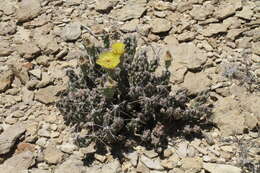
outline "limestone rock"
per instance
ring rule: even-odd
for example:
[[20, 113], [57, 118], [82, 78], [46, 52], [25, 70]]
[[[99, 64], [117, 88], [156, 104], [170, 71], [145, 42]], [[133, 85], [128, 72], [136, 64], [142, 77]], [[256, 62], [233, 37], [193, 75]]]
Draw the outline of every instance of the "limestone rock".
[[[256, 42], [252, 44], [252, 50], [254, 54], [255, 52], [255, 54], [260, 56], [260, 41]], [[258, 58], [260, 58], [259, 56]]]
[[48, 170], [45, 170], [36, 168], [32, 168], [31, 171], [31, 173], [52, 173]]
[[209, 37], [219, 33], [223, 33], [227, 32], [227, 26], [225, 24], [221, 24], [217, 23], [218, 24], [209, 24], [206, 28], [199, 32], [203, 35]]
[[0, 136], [0, 154], [5, 154], [9, 152], [12, 147], [15, 143], [18, 138], [26, 131], [24, 127], [20, 124], [15, 124], [6, 129]]
[[0, 57], [3, 56], [9, 56], [13, 51], [8, 41], [6, 40], [0, 39]]
[[226, 3], [222, 5], [217, 9], [216, 10], [214, 14], [218, 19], [224, 19], [234, 14], [235, 14], [236, 10], [232, 4], [226, 4]]
[[191, 10], [193, 7], [192, 1], [180, 1], [179, 3], [178, 1], [177, 10], [182, 13], [186, 11]]
[[212, 4], [207, 4], [202, 6], [200, 5], [194, 5], [192, 10], [190, 11], [190, 15], [196, 20], [202, 21], [208, 19], [206, 18], [212, 14], [214, 10], [214, 6], [210, 5]]
[[31, 42], [26, 42], [22, 44], [18, 46], [17, 45], [17, 50], [20, 55], [21, 56], [26, 59], [29, 60], [31, 60], [38, 56], [40, 54], [40, 50], [36, 45], [35, 43]]
[[251, 20], [254, 13], [249, 6], [244, 6], [242, 10], [236, 13], [236, 17], [237, 16], [240, 18], [248, 20]]
[[172, 44], [168, 46], [168, 49], [172, 57], [173, 61], [173, 63], [177, 63], [181, 64], [189, 69], [196, 69], [201, 68], [203, 64], [207, 61], [207, 56], [205, 52], [198, 48], [192, 43], [183, 43], [179, 44]]
[[13, 3], [16, 3], [8, 0], [3, 0], [1, 1], [0, 2], [0, 11], [3, 11], [4, 14], [9, 15], [14, 14], [15, 12], [15, 4]]
[[29, 74], [33, 75], [35, 77], [40, 80], [42, 77], [42, 73], [41, 69], [37, 68], [39, 69], [34, 69], [29, 71]]
[[147, 157], [152, 159], [153, 158], [157, 157], [158, 156], [158, 152], [157, 154], [154, 150], [145, 150], [144, 153], [145, 157], [146, 155]]
[[211, 84], [211, 80], [206, 76], [208, 75], [202, 72], [198, 73], [196, 73], [189, 72], [185, 75], [184, 82], [182, 85], [183, 87], [187, 88], [190, 92], [194, 94], [199, 93], [203, 91], [207, 90], [207, 88], [209, 88]]
[[155, 33], [160, 33], [169, 31], [172, 27], [171, 22], [166, 19], [158, 18], [156, 18], [151, 21], [152, 32]]
[[74, 41], [78, 39], [81, 35], [81, 24], [77, 22], [72, 22], [74, 23], [71, 23], [64, 28], [61, 34], [62, 38], [66, 41]]
[[121, 31], [126, 32], [133, 32], [137, 30], [137, 27], [139, 23], [139, 19], [134, 19], [130, 21], [125, 23], [120, 29]]
[[215, 103], [213, 111], [213, 121], [219, 128], [223, 136], [228, 136], [236, 134], [242, 134], [244, 129], [246, 128], [245, 124], [244, 123], [245, 121], [244, 116], [239, 109], [239, 102], [233, 98], [231, 97], [227, 97], [220, 99]]
[[0, 93], [3, 92], [4, 92], [9, 88], [10, 88], [14, 78], [14, 74], [13, 74], [12, 70], [8, 70], [4, 72], [1, 72], [0, 75]]
[[133, 166], [136, 167], [138, 163], [138, 156], [137, 152], [133, 152], [126, 155], [126, 156], [130, 161]]
[[103, 166], [101, 172], [101, 173], [105, 172], [103, 173], [120, 173], [122, 172], [121, 167], [121, 165], [119, 161], [118, 160], [114, 160], [114, 161], [108, 163]]
[[16, 32], [17, 28], [16, 24], [13, 22], [1, 22], [0, 25], [0, 36], [5, 36], [10, 34], [14, 34]]
[[203, 164], [203, 163], [201, 159], [197, 158], [192, 158], [186, 157], [188, 158], [183, 158], [182, 161], [182, 168], [187, 171], [194, 172], [200, 172], [201, 168], [202, 170]]
[[18, 172], [21, 173], [26, 170], [34, 164], [34, 158], [33, 153], [29, 151], [25, 151], [25, 152], [20, 153], [16, 155], [15, 155], [4, 162], [4, 164], [0, 165], [1, 173], [17, 173], [18, 170], [22, 172]]
[[114, 4], [109, 0], [98, 0], [96, 1], [96, 5], [95, 7], [96, 11], [101, 12], [108, 12], [112, 9], [115, 4]]
[[63, 156], [62, 152], [61, 152], [57, 149], [53, 143], [50, 143], [44, 151], [43, 153], [44, 155], [44, 160], [49, 163], [52, 164], [56, 164], [60, 162], [61, 162]]
[[47, 86], [49, 87], [39, 89], [39, 90], [35, 92], [35, 100], [36, 100], [42, 103], [47, 104], [53, 103], [58, 100], [57, 94], [62, 90], [60, 86]]
[[179, 157], [184, 158], [187, 156], [188, 152], [188, 143], [184, 141], [185, 142], [181, 142], [177, 144], [177, 148], [176, 153], [177, 153]]
[[220, 164], [210, 163], [203, 163], [203, 168], [209, 172], [212, 173], [218, 173], [222, 172], [225, 173], [223, 172], [230, 173], [240, 173], [242, 172], [241, 168], [236, 167], [231, 165]]
[[159, 159], [151, 159], [147, 157], [142, 155], [140, 159], [142, 163], [146, 166], [151, 169], [158, 170], [164, 170], [164, 169], [161, 165]]
[[67, 143], [65, 144], [64, 144], [60, 146], [60, 150], [66, 153], [71, 153], [69, 154], [73, 153], [73, 152], [77, 147], [73, 144]]
[[195, 34], [194, 32], [185, 32], [183, 33], [179, 35], [178, 35], [177, 39], [181, 42], [186, 41], [190, 41], [194, 39], [196, 35]]
[[112, 13], [112, 17], [113, 16], [119, 20], [124, 21], [132, 19], [137, 19], [139, 18], [143, 15], [146, 10], [146, 0], [128, 0], [126, 5], [123, 8], [116, 10]]
[[227, 0], [223, 2], [225, 2], [231, 4], [234, 8], [236, 10], [241, 10], [242, 8], [242, 0]]
[[18, 22], [25, 22], [30, 20], [36, 17], [40, 14], [41, 10], [41, 8], [40, 1], [38, 0], [22, 0], [18, 5], [17, 14], [16, 12], [17, 16]]
[[25, 87], [23, 87], [21, 91], [22, 95], [22, 99], [25, 104], [30, 104], [28, 105], [32, 104], [34, 97], [34, 92], [33, 92], [29, 90]]
[[41, 35], [37, 35], [37, 39], [35, 39], [35, 41], [39, 47], [44, 53], [49, 54], [56, 54], [59, 50], [60, 49], [58, 44], [54, 36], [50, 35], [45, 35], [39, 34]]
[[86, 173], [86, 171], [83, 165], [83, 162], [80, 160], [78, 160], [74, 158], [70, 158], [67, 160], [58, 167], [54, 172], [55, 173], [72, 173], [70, 172], [77, 173]]
[[230, 29], [228, 32], [226, 37], [231, 40], [234, 41], [236, 38], [237, 37], [242, 33], [244, 32], [244, 29]]

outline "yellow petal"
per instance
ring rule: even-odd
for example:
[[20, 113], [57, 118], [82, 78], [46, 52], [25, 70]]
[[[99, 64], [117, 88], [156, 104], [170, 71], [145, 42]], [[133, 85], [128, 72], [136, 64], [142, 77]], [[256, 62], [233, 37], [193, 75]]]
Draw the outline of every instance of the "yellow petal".
[[103, 52], [105, 53], [101, 53], [99, 57], [96, 62], [96, 63], [105, 68], [110, 69], [114, 69], [120, 62], [120, 55], [112, 53], [113, 52]]
[[125, 44], [121, 42], [117, 42], [117, 43], [112, 44], [111, 48], [112, 46], [112, 52], [115, 54], [117, 54], [121, 56], [123, 53], [124, 55], [125, 49]]

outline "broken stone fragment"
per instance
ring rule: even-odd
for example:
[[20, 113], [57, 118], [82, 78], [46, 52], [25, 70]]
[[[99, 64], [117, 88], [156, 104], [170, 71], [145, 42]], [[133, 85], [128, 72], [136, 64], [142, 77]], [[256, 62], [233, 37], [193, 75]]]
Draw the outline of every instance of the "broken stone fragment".
[[0, 73], [0, 93], [3, 92], [4, 92], [9, 88], [10, 88], [14, 78], [14, 72], [13, 74], [12, 70], [10, 70]]
[[0, 136], [0, 154], [4, 154], [8, 153], [15, 143], [16, 141], [26, 130], [21, 124], [15, 124], [6, 129]]
[[25, 22], [30, 20], [36, 17], [40, 14], [41, 10], [40, 0], [23, 0], [18, 4], [17, 13], [16, 11], [18, 22]]

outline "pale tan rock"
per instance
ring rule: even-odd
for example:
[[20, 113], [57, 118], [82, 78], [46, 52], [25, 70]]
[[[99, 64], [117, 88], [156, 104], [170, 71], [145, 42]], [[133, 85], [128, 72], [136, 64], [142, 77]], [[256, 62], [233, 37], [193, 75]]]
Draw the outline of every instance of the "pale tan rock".
[[17, 27], [15, 23], [10, 21], [11, 22], [1, 22], [0, 25], [0, 35], [2, 36], [11, 35], [15, 33], [17, 29]]
[[4, 92], [9, 88], [10, 88], [14, 78], [14, 74], [12, 70], [10, 70], [0, 73], [0, 93], [3, 92]]
[[[254, 54], [255, 52], [255, 54], [260, 56], [260, 41], [256, 42], [252, 44], [252, 50]], [[259, 58], [260, 58], [260, 57], [259, 56]]]
[[40, 14], [41, 10], [41, 8], [40, 1], [38, 0], [22, 0], [19, 4], [18, 2], [17, 16], [18, 21], [21, 22], [25, 22], [30, 20], [36, 17]]
[[137, 30], [137, 27], [139, 23], [139, 19], [134, 19], [130, 21], [125, 23], [120, 29], [121, 31], [126, 32], [133, 32]]
[[236, 10], [232, 4], [224, 4], [222, 5], [215, 10], [214, 15], [219, 19], [223, 19], [228, 17], [234, 14], [235, 14]]
[[20, 153], [16, 155], [15, 155], [7, 160], [0, 166], [1, 172], [2, 173], [16, 173], [18, 170], [22, 172], [21, 173], [26, 170], [34, 164], [34, 158], [33, 153], [29, 151], [25, 151], [25, 152]]
[[185, 41], [190, 41], [194, 39], [196, 35], [194, 32], [188, 32], [190, 31], [186, 32], [185, 32], [179, 35], [178, 36], [177, 38], [180, 42]]
[[179, 3], [178, 1], [177, 7], [177, 11], [181, 12], [182, 13], [188, 10], [190, 10], [194, 7], [191, 5], [193, 5], [191, 1], [180, 1]]
[[111, 2], [113, 1], [107, 0], [98, 0], [96, 1], [96, 5], [95, 7], [96, 11], [101, 12], [108, 12], [112, 9], [115, 4], [113, 3]]
[[170, 30], [172, 26], [170, 21], [169, 21], [166, 19], [156, 18], [152, 20], [150, 24], [151, 24], [153, 34], [154, 33], [159, 33], [166, 32]]
[[239, 16], [237, 17], [248, 20], [251, 20], [254, 13], [249, 6], [243, 6], [243, 9], [235, 14], [237, 15], [235, 16]]
[[31, 42], [26, 42], [22, 44], [17, 46], [17, 50], [20, 55], [24, 58], [28, 60], [31, 60], [38, 56], [40, 54], [40, 50], [36, 45], [35, 43]]
[[107, 160], [106, 156], [98, 154], [94, 154], [95, 159], [101, 162], [102, 163], [103, 163]]
[[242, 172], [241, 168], [236, 167], [231, 165], [220, 164], [210, 163], [203, 163], [203, 168], [211, 173], [218, 173], [222, 172], [225, 173], [223, 172], [234, 173], [240, 173]]
[[161, 170], [165, 169], [161, 166], [159, 159], [151, 159], [147, 157], [142, 155], [140, 159], [141, 162], [147, 167], [151, 169], [157, 170]]
[[62, 160], [63, 156], [62, 152], [59, 151], [55, 146], [55, 144], [51, 143], [50, 143], [43, 152], [44, 156], [44, 159], [47, 163], [54, 164], [60, 163]]
[[9, 15], [14, 14], [16, 10], [15, 7], [15, 2], [14, 2], [7, 0], [4, 0], [0, 1], [0, 11], [3, 11], [4, 14]]
[[242, 24], [242, 20], [235, 16], [233, 17], [229, 17], [223, 21], [223, 24], [229, 28], [230, 29], [241, 29]]
[[192, 43], [184, 43], [180, 44], [172, 44], [168, 45], [168, 49], [172, 57], [174, 63], [178, 63], [181, 64], [189, 69], [197, 69], [201, 68], [204, 63], [205, 63], [207, 59], [207, 55], [203, 50], [199, 49]]
[[206, 76], [208, 75], [202, 72], [198, 73], [196, 73], [188, 72], [185, 76], [184, 81], [182, 85], [183, 87], [187, 88], [190, 92], [194, 94], [199, 93], [203, 91], [207, 90], [207, 88], [209, 88], [211, 84], [211, 80]]
[[122, 8], [114, 11], [111, 15], [115, 18], [122, 21], [126, 21], [132, 19], [137, 19], [141, 17], [144, 13], [146, 10], [146, 0], [128, 0], [126, 5]]
[[214, 6], [213, 6], [210, 4], [206, 4], [202, 6], [200, 5], [194, 5], [192, 10], [190, 12], [191, 16], [196, 20], [202, 21], [206, 19], [208, 19], [206, 18], [212, 14], [214, 10]]
[[35, 92], [35, 100], [36, 100], [42, 103], [47, 104], [53, 103], [58, 100], [57, 93], [61, 92], [61, 90], [65, 89], [60, 86], [47, 86], [49, 87], [39, 89], [39, 90]]
[[239, 108], [239, 102], [230, 96], [228, 97], [227, 97], [220, 99], [217, 101], [213, 110], [213, 122], [217, 125], [221, 132], [222, 136], [228, 136], [236, 134], [242, 134], [244, 129], [246, 128], [245, 124], [244, 114], [242, 113], [241, 112]]
[[13, 51], [11, 47], [9, 42], [6, 40], [0, 39], [0, 57], [3, 56], [9, 56]]
[[203, 35], [209, 37], [219, 33], [223, 33], [227, 32], [227, 26], [223, 24], [218, 24], [219, 23], [215, 24], [209, 24], [206, 28], [199, 32]]
[[78, 22], [73, 22], [69, 24], [65, 26], [66, 27], [62, 30], [61, 35], [61, 37], [66, 41], [74, 41], [78, 39], [81, 35], [81, 24]]
[[182, 162], [182, 168], [187, 171], [198, 172], [202, 169], [203, 165], [203, 163], [202, 159], [198, 158], [192, 158], [186, 157], [188, 158], [183, 158], [181, 162]]
[[72, 173], [70, 172], [77, 173], [83, 173], [87, 172], [86, 169], [85, 167], [84, 169], [83, 163], [82, 161], [75, 158], [70, 158], [56, 168], [54, 172], [55, 173]]
[[231, 29], [230, 31], [229, 29], [227, 36], [226, 37], [231, 40], [232, 40], [232, 41], [236, 39], [236, 37], [238, 37], [242, 32], [243, 34], [244, 29]]
[[15, 143], [18, 138], [26, 131], [24, 127], [19, 123], [14, 125], [13, 125], [6, 129], [0, 136], [0, 154], [5, 154], [9, 152], [11, 148]]
[[163, 160], [162, 159], [161, 164], [164, 168], [170, 169], [174, 168], [174, 163], [170, 160]]
[[55, 38], [53, 37], [55, 36], [49, 35], [44, 35], [40, 34], [42, 35], [37, 35], [37, 38], [35, 40], [36, 43], [42, 51], [48, 55], [49, 54], [54, 54], [58, 52], [59, 50], [60, 49], [58, 44]]

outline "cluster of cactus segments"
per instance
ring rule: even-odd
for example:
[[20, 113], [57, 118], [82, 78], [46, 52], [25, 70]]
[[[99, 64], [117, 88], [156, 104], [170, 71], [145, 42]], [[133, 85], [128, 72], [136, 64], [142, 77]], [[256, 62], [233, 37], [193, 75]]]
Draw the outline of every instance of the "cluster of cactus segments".
[[[157, 147], [163, 144], [172, 128], [177, 127], [180, 121], [199, 120], [208, 115], [209, 111], [205, 105], [205, 101], [199, 97], [195, 105], [190, 103], [191, 98], [188, 95], [185, 89], [172, 92], [169, 80], [170, 74], [167, 69], [159, 76], [154, 74], [158, 64], [159, 59], [149, 60], [145, 51], [136, 52], [137, 44], [135, 38], [128, 38], [121, 42], [116, 42], [106, 49], [98, 47], [88, 46], [85, 47], [88, 54], [82, 62], [80, 66], [80, 74], [76, 74], [74, 70], [68, 70], [67, 74], [70, 80], [67, 90], [61, 94], [60, 99], [56, 104], [63, 115], [66, 123], [69, 125], [74, 125], [76, 130], [79, 134], [79, 141], [86, 144], [90, 142], [104, 143], [108, 145], [115, 143], [128, 143], [134, 141], [150, 144]], [[84, 130], [85, 133], [80, 133]]]

